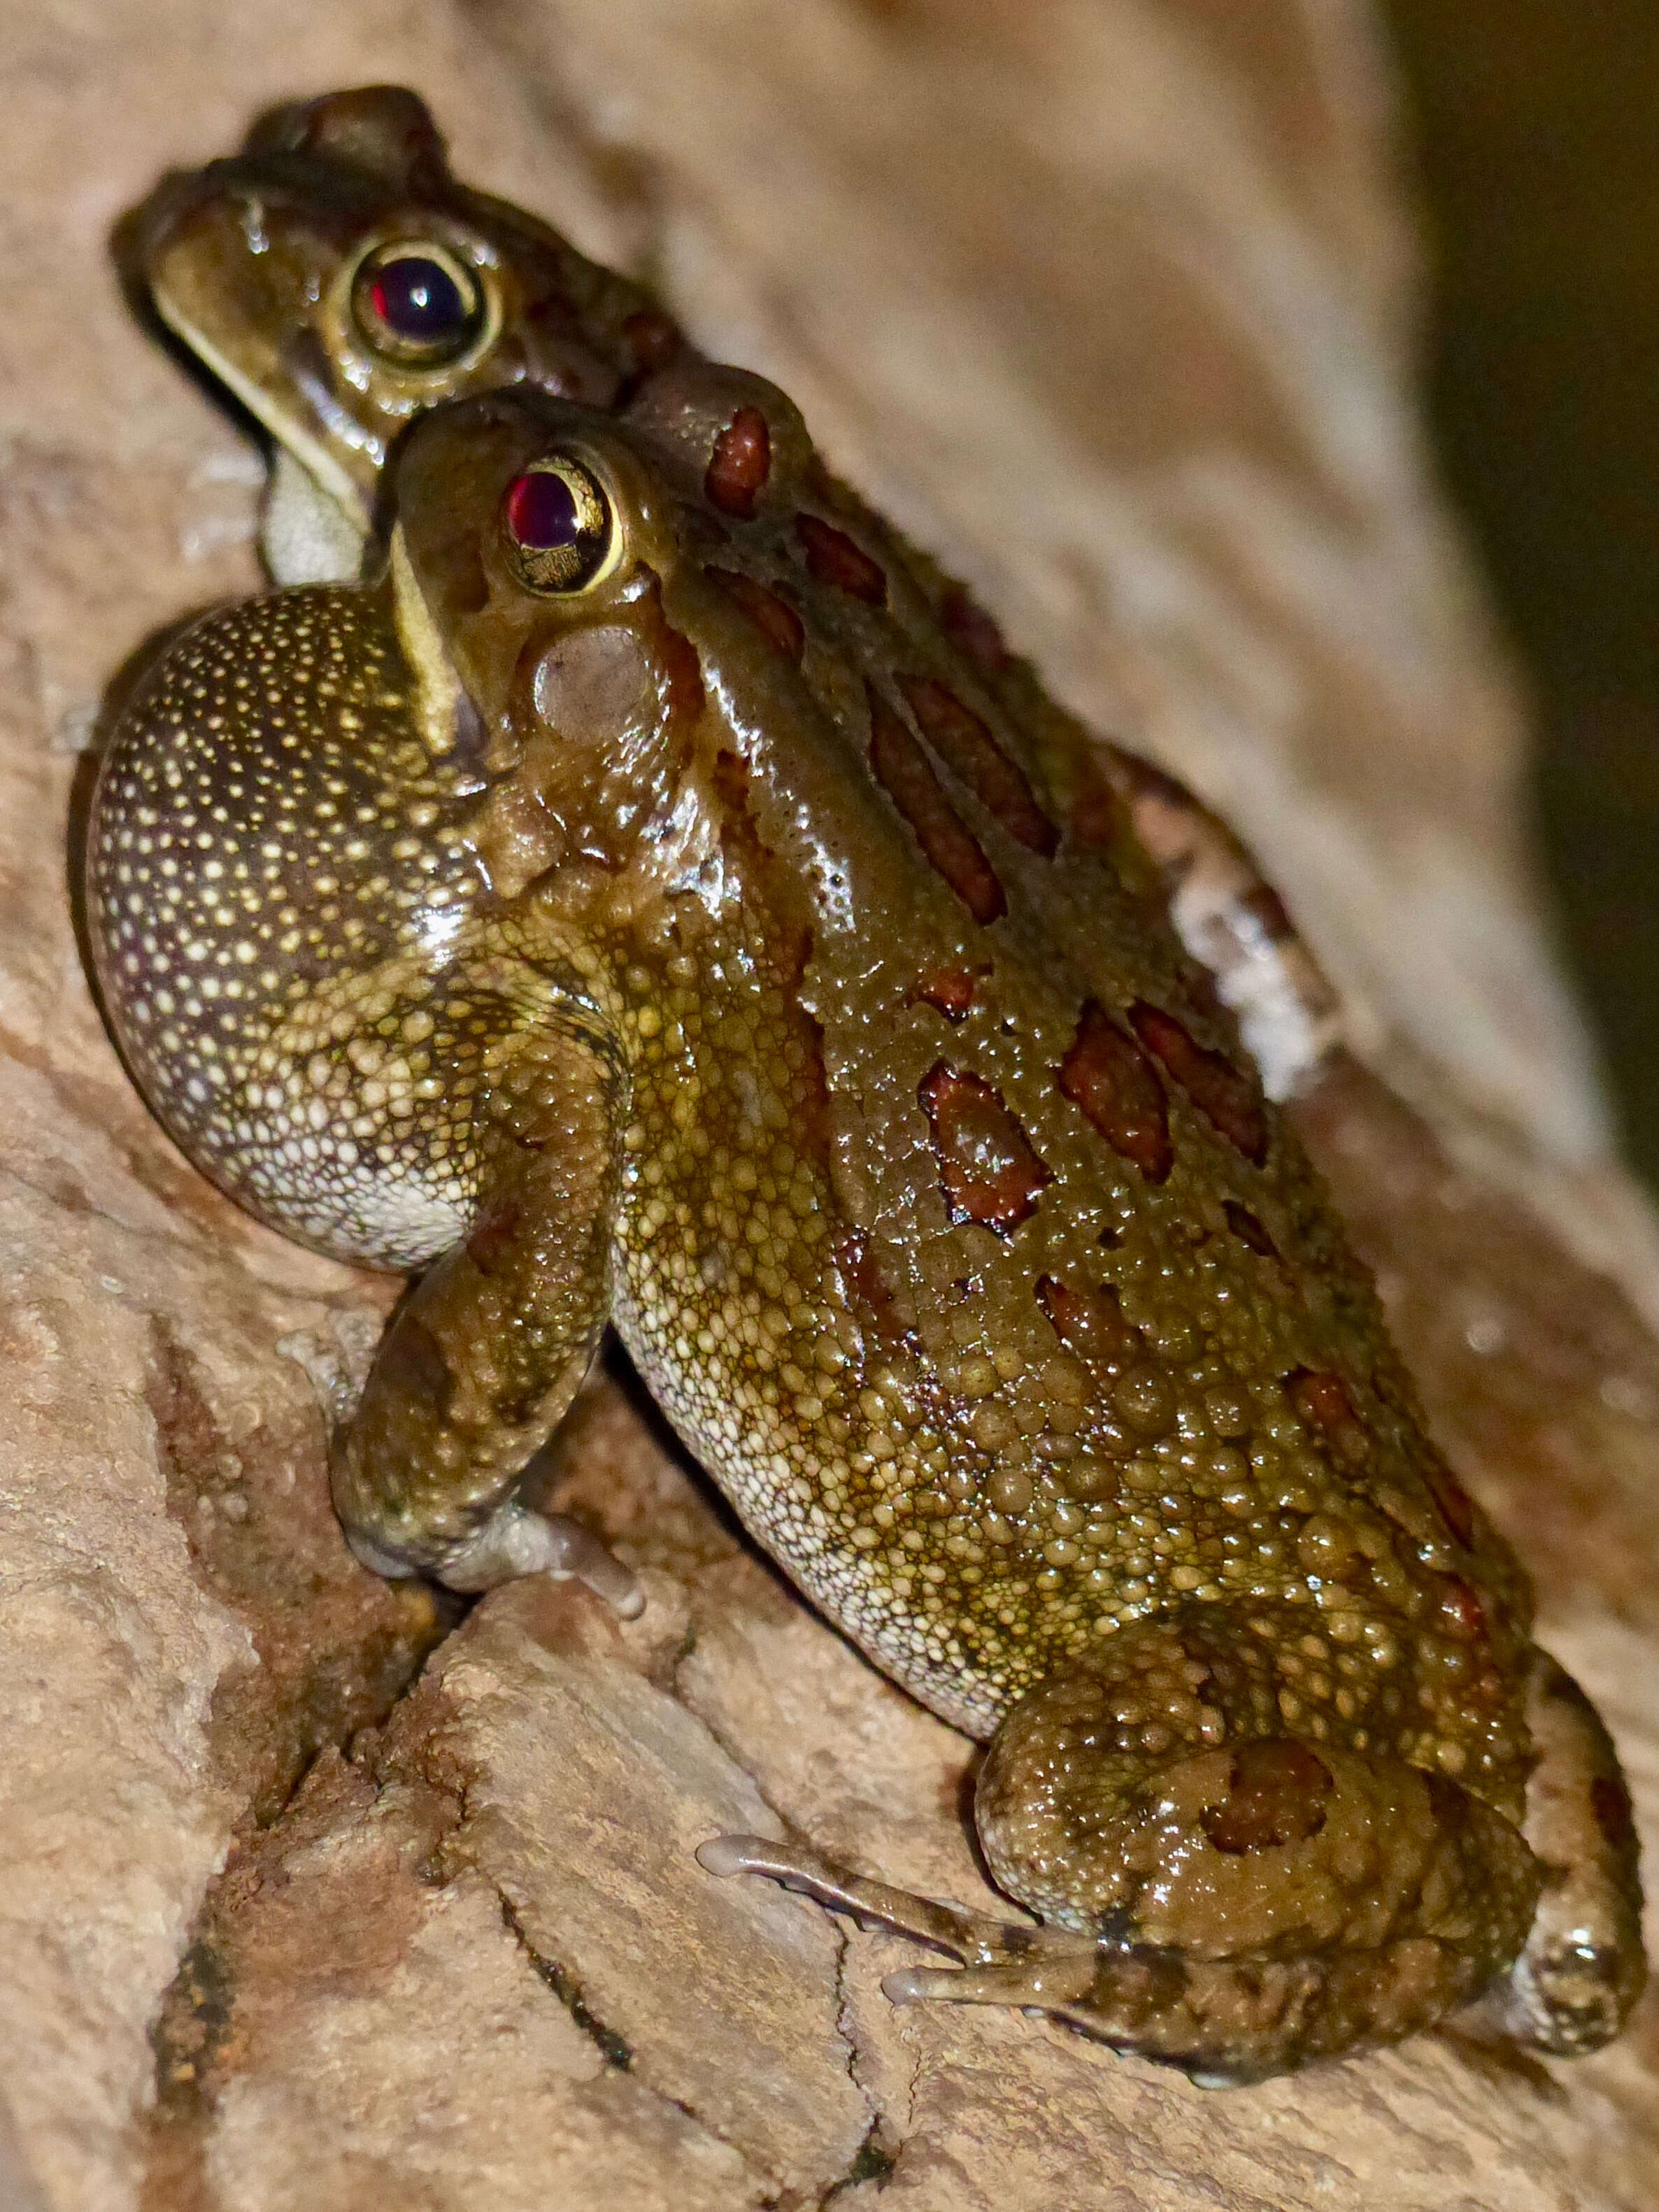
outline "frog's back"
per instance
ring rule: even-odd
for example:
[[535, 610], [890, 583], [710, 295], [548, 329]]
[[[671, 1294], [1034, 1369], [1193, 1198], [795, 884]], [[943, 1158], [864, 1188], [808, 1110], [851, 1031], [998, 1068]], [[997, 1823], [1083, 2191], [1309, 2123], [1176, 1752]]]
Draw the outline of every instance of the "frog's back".
[[[716, 834], [636, 980], [636, 1140], [618, 1318], [658, 1394], [760, 1534], [833, 1616], [925, 1701], [979, 1733], [1066, 1654], [1170, 1601], [1249, 1594], [1308, 1603], [1311, 1674], [1330, 1689], [1337, 1651], [1386, 1652], [1423, 1613], [1498, 1592], [1497, 1620], [1517, 1602], [1513, 1575], [1427, 1440], [1373, 1297], [1291, 1133], [1262, 1092], [1228, 1017], [1165, 921], [1158, 886], [1081, 737], [958, 593], [823, 474], [788, 411], [768, 425], [771, 468], [746, 512], [710, 513], [687, 475], [683, 556], [663, 593], [668, 619], [696, 644], [708, 711], [696, 775]], [[692, 363], [638, 411], [643, 434], [701, 454], [768, 388]], [[1509, 1763], [1508, 1718], [1476, 1703], [1463, 1725], [1472, 1765]]]

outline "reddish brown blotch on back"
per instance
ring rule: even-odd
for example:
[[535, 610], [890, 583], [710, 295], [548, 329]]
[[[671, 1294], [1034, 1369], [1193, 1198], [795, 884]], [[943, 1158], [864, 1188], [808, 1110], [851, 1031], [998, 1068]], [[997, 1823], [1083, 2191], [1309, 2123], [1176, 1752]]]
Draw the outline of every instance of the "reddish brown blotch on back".
[[751, 620], [779, 653], [799, 665], [804, 655], [805, 633], [801, 617], [775, 590], [739, 572], [710, 565], [703, 573]]
[[803, 513], [796, 517], [796, 531], [804, 549], [809, 573], [817, 580], [833, 586], [871, 605], [884, 605], [887, 594], [884, 572], [848, 535], [816, 516]]
[[952, 1220], [971, 1220], [1001, 1232], [1015, 1227], [1034, 1211], [1042, 1189], [1053, 1179], [1049, 1170], [1033, 1148], [1025, 1132], [994, 1087], [975, 1075], [952, 1068], [940, 1060], [923, 1078], [918, 1093], [927, 1118], [948, 1211]]
[[1078, 1289], [1061, 1279], [1045, 1274], [1036, 1284], [1036, 1296], [1061, 1340], [1085, 1362], [1109, 1374], [1145, 1352], [1144, 1339], [1122, 1314], [1119, 1294], [1112, 1284]]
[[1120, 1157], [1132, 1163], [1152, 1182], [1162, 1182], [1170, 1172], [1174, 1157], [1168, 1124], [1167, 1102], [1155, 1068], [1136, 1042], [1112, 1022], [1097, 1002], [1090, 1000], [1083, 1008], [1076, 1036], [1056, 1075], [1062, 1093], [1078, 1105]]
[[769, 431], [765, 415], [756, 406], [741, 406], [717, 436], [705, 475], [704, 488], [708, 500], [721, 513], [738, 520], [750, 520], [769, 474], [771, 457]]
[[956, 811], [915, 737], [873, 686], [867, 686], [871, 716], [870, 758], [876, 776], [914, 831], [927, 859], [945, 880], [978, 923], [988, 924], [1007, 911], [1002, 884], [977, 842]]
[[1178, 1020], [1161, 1009], [1140, 1001], [1130, 1009], [1129, 1018], [1137, 1035], [1216, 1129], [1252, 1164], [1260, 1167], [1266, 1160], [1271, 1135], [1267, 1116], [1253, 1085], [1223, 1054], [1200, 1046]]
[[929, 971], [920, 978], [911, 994], [911, 1001], [928, 1004], [954, 1024], [963, 1020], [975, 1004], [979, 980], [989, 970], [945, 965]]
[[926, 739], [951, 770], [1018, 842], [1044, 858], [1052, 857], [1058, 846], [1058, 832], [1037, 801], [1023, 771], [1004, 751], [983, 719], [965, 705], [946, 685], [933, 678], [901, 676], [896, 681]]
[[1370, 1439], [1343, 1378], [1330, 1370], [1297, 1369], [1286, 1377], [1285, 1391], [1292, 1408], [1306, 1426], [1329, 1440], [1340, 1459], [1352, 1467], [1363, 1463], [1370, 1453]]

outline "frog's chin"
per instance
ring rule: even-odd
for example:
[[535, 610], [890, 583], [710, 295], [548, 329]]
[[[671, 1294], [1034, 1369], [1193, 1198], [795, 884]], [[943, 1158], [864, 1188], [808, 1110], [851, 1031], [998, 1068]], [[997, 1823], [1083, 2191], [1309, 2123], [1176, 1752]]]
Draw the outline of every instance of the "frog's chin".
[[354, 504], [347, 507], [287, 447], [276, 444], [261, 515], [259, 550], [273, 581], [281, 586], [356, 580], [361, 574], [367, 534]]
[[270, 577], [279, 586], [357, 580], [370, 528], [358, 488], [326, 448], [302, 437], [295, 444], [291, 426], [279, 426], [257, 378], [243, 373], [234, 360], [192, 321], [164, 283], [153, 280], [151, 295], [159, 314], [190, 351], [253, 417], [270, 439], [271, 465], [260, 521], [258, 546]]

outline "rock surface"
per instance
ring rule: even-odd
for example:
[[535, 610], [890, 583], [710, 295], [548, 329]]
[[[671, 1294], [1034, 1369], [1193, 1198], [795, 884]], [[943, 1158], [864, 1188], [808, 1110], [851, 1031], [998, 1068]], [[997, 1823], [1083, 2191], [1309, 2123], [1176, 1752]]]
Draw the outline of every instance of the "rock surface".
[[1357, 1006], [1358, 1041], [1435, 1107], [1436, 1133], [1354, 1066], [1302, 1113], [1382, 1286], [1444, 1442], [1538, 1572], [1546, 1632], [1615, 1726], [1650, 1839], [1659, 1824], [1659, 1350], [1589, 1249], [1658, 1311], [1646, 1219], [1607, 1157], [1578, 1030], [1544, 954], [1514, 822], [1516, 709], [1424, 469], [1406, 392], [1413, 267], [1386, 149], [1387, 88], [1359, 0], [800, 0], [361, 1], [355, 7], [3, 3], [0, 30], [9, 125], [0, 146], [0, 2202], [25, 2212], [471, 2212], [475, 2206], [841, 2207], [1474, 2212], [1648, 2207], [1659, 2154], [1659, 2004], [1611, 2051], [1571, 2067], [1494, 2057], [1450, 2032], [1290, 2082], [1216, 2096], [1028, 2019], [890, 2008], [878, 1985], [903, 1950], [764, 1886], [711, 1882], [690, 1850], [718, 1827], [796, 1828], [890, 1877], [971, 1901], [984, 1895], [961, 1817], [972, 1748], [874, 1676], [752, 1553], [623, 1374], [599, 1376], [545, 1478], [647, 1575], [648, 1611], [624, 1629], [579, 1590], [519, 1587], [459, 1611], [357, 1570], [330, 1518], [312, 1368], [360, 1360], [394, 1289], [297, 1254], [242, 1221], [177, 1161], [125, 1082], [85, 989], [61, 854], [106, 687], [157, 624], [255, 584], [256, 458], [125, 315], [104, 251], [108, 226], [165, 166], [227, 149], [263, 104], [343, 82], [403, 78], [434, 101], [467, 174], [553, 215], [592, 252], [653, 274], [704, 343], [784, 382], [846, 472], [978, 586], [1078, 705], [1189, 775], [1255, 838]]

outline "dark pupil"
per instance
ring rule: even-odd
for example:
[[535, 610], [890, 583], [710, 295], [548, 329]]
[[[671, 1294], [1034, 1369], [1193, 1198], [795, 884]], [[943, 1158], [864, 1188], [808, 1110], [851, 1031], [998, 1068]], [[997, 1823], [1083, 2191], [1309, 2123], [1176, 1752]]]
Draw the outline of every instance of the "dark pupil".
[[466, 319], [467, 306], [455, 281], [437, 261], [412, 254], [390, 261], [377, 270], [372, 281], [371, 295], [374, 311], [384, 325], [400, 338], [416, 343], [450, 337]]
[[514, 536], [520, 545], [532, 550], [556, 550], [575, 544], [581, 533], [575, 498], [563, 478], [553, 471], [540, 471], [521, 476], [514, 485], [507, 499], [507, 520]]

